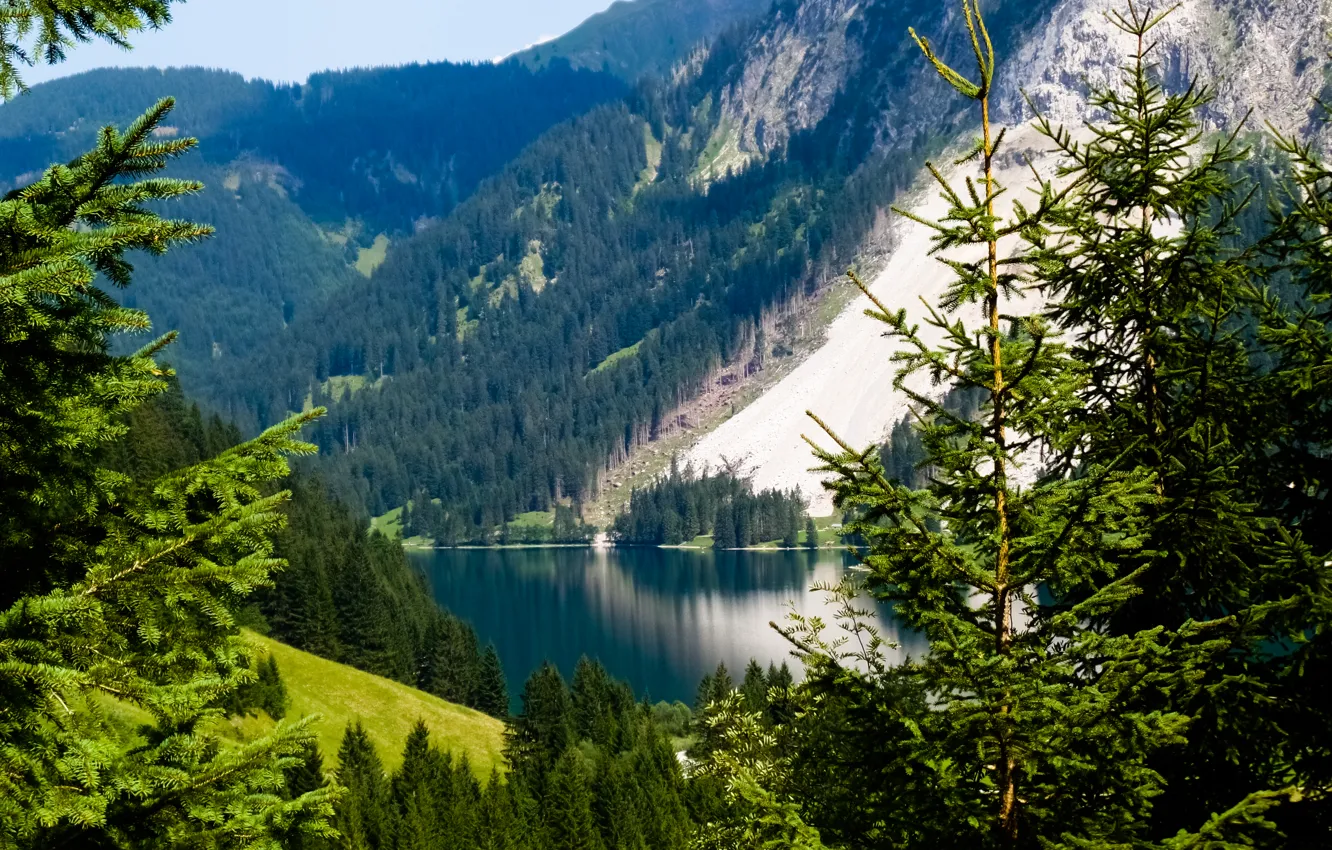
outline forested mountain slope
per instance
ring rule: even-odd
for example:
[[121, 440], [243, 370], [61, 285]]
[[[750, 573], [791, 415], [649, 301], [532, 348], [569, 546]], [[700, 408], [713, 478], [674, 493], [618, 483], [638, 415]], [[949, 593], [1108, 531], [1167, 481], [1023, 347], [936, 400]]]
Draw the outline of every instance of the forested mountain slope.
[[564, 59], [575, 67], [606, 71], [633, 82], [647, 74], [665, 75], [696, 46], [718, 35], [729, 27], [758, 17], [769, 10], [773, 0], [615, 0], [607, 9], [592, 16], [568, 33], [519, 52], [514, 58], [531, 67], [544, 67], [553, 60]]
[[[873, 304], [862, 296], [851, 302], [829, 330], [827, 342], [764, 396], [693, 446], [686, 457], [700, 468], [739, 461], [753, 473], [756, 488], [802, 489], [817, 516], [832, 512], [831, 495], [821, 487], [822, 474], [812, 471], [803, 435], [815, 429], [804, 413], [813, 410], [837, 433], [858, 447], [882, 440], [892, 426], [907, 416], [908, 396], [893, 384], [899, 365], [891, 359], [905, 344], [882, 339], [882, 325], [863, 314]], [[1155, 55], [1169, 89], [1180, 91], [1197, 75], [1214, 82], [1216, 96], [1204, 112], [1210, 131], [1233, 131], [1248, 117], [1247, 130], [1256, 133], [1267, 123], [1308, 138], [1324, 130], [1312, 102], [1325, 85], [1322, 53], [1332, 18], [1332, 4], [1227, 2], [1188, 0], [1155, 31]], [[1023, 197], [1034, 184], [1027, 166], [1034, 165], [1051, 178], [1060, 161], [1041, 155], [1051, 144], [1023, 124], [1036, 110], [1086, 138], [1087, 86], [1116, 84], [1133, 41], [1113, 26], [1106, 15], [1124, 7], [1115, 0], [1061, 0], [1001, 68], [997, 97], [1011, 129], [998, 173], [1009, 197]], [[951, 270], [929, 254], [933, 232], [901, 217], [895, 225], [894, 251], [878, 275], [866, 281], [882, 304], [910, 312], [941, 295], [951, 278]], [[776, 134], [759, 132], [778, 123], [783, 93], [769, 91], [770, 75], [759, 75], [728, 92], [732, 158], [737, 161], [764, 154]], [[916, 214], [933, 221], [946, 209], [929, 174], [920, 174], [921, 191], [907, 206]], [[828, 64], [838, 57], [827, 44], [776, 31], [768, 37], [791, 54], [803, 49]], [[810, 17], [837, 18], [828, 4], [808, 4]], [[932, 392], [927, 376], [919, 375], [909, 384], [915, 392]], [[1262, 201], [1253, 205], [1250, 216], [1262, 219]], [[922, 335], [937, 343], [939, 336], [926, 326]], [[785, 126], [809, 120], [798, 113]]]
[[[251, 428], [308, 404], [332, 403], [332, 413], [313, 432], [332, 482], [346, 482], [375, 513], [421, 498], [441, 499], [463, 540], [519, 512], [590, 494], [605, 463], [671, 426], [671, 410], [731, 370], [751, 370], [782, 354], [780, 311], [850, 262], [914, 170], [910, 158], [954, 135], [960, 125], [935, 110], [939, 85], [920, 69], [904, 32], [909, 21], [930, 25], [950, 51], [961, 21], [935, 3], [918, 1], [848, 6], [836, 15], [810, 15], [811, 4], [777, 5], [768, 20], [719, 40], [673, 83], [644, 86], [623, 103], [601, 107], [544, 135], [443, 222], [394, 247], [372, 278], [335, 292], [322, 310], [297, 317], [286, 332], [203, 393]], [[790, 110], [808, 116], [780, 146], [769, 142], [736, 174], [719, 167], [735, 96], [762, 65], [787, 65], [793, 42], [824, 43], [827, 27], [840, 28], [847, 55], [834, 62], [804, 64], [783, 89]], [[1031, 4], [1003, 3], [990, 15], [995, 39], [1014, 48], [1034, 14]]]
[[126, 123], [160, 98], [173, 95], [178, 105], [159, 137], [198, 136], [200, 153], [177, 164], [172, 173], [204, 181], [204, 193], [174, 206], [171, 214], [213, 225], [218, 234], [193, 250], [142, 263], [128, 302], [147, 311], [157, 327], [182, 333], [171, 355], [188, 387], [208, 386], [226, 363], [281, 332], [293, 319], [374, 267], [387, 244], [446, 214], [546, 128], [623, 93], [616, 78], [556, 63], [536, 73], [512, 61], [500, 65], [443, 63], [315, 74], [304, 85], [278, 85], [206, 69], [103, 69], [40, 85], [0, 109], [0, 189], [24, 184], [49, 162], [69, 159], [87, 148], [100, 126]]

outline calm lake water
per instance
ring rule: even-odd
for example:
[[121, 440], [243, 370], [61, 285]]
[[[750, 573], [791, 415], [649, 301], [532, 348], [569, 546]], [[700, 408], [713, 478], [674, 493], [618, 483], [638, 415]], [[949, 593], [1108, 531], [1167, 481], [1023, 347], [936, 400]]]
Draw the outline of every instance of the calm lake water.
[[[790, 660], [793, 672], [799, 673], [788, 643], [767, 624], [783, 621], [791, 603], [803, 614], [832, 614], [822, 594], [808, 592], [815, 582], [836, 583], [848, 569], [840, 552], [722, 552], [636, 548], [602, 549], [558, 548], [554, 549], [415, 551], [411, 556], [429, 579], [436, 598], [443, 606], [471, 623], [483, 644], [493, 641], [501, 657], [515, 704], [527, 675], [544, 660], [553, 661], [568, 678], [581, 655], [599, 659], [612, 675], [629, 682], [639, 696], [692, 703], [699, 680], [723, 661], [738, 680], [750, 657], [764, 664]], [[903, 651], [915, 649], [911, 635], [899, 635], [890, 617], [878, 611], [883, 637], [901, 642]]]

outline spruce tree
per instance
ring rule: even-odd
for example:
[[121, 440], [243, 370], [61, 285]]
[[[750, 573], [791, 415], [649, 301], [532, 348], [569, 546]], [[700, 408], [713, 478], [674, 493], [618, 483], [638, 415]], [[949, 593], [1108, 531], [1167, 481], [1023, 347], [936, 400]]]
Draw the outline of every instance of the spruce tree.
[[391, 829], [388, 789], [381, 760], [358, 719], [347, 727], [339, 749], [338, 782], [347, 789], [337, 808], [335, 825], [340, 836], [340, 845], [347, 850], [377, 850], [390, 847]]
[[800, 512], [793, 506], [789, 506], [786, 512], [783, 525], [782, 542], [783, 547], [790, 549], [798, 548], [800, 526]]
[[751, 658], [747, 666], [739, 691], [743, 701], [744, 709], [749, 712], [764, 712], [767, 707], [768, 684], [763, 669], [755, 659]]
[[587, 768], [577, 749], [569, 748], [555, 762], [550, 773], [542, 803], [544, 823], [544, 846], [550, 850], [604, 850], [592, 809], [593, 799], [586, 774]]
[[[820, 451], [838, 507], [858, 517], [847, 529], [863, 538], [870, 586], [904, 623], [929, 639], [929, 653], [897, 671], [922, 689], [933, 710], [899, 717], [914, 732], [895, 769], [931, 777], [904, 793], [893, 829], [934, 841], [987, 846], [1122, 846], [1148, 839], [1150, 806], [1165, 784], [1154, 764], [1183, 739], [1190, 719], [1185, 712], [1208, 668], [1228, 647], [1224, 626], [1214, 622], [1132, 623], [1131, 607], [1149, 577], [1146, 564], [1131, 565], [1150, 541], [1163, 469], [1090, 450], [1069, 422], [1098, 378], [1047, 316], [1016, 314], [1010, 297], [1042, 284], [1058, 228], [1075, 220], [1081, 183], [1043, 184], [1031, 203], [1004, 199], [995, 171], [1004, 136], [991, 126], [990, 100], [996, 60], [983, 19], [973, 0], [963, 0], [963, 14], [977, 71], [970, 78], [943, 62], [927, 39], [911, 34], [943, 80], [980, 108], [980, 138], [959, 165], [977, 169], [959, 188], [930, 165], [949, 209], [941, 221], [914, 219], [934, 230], [934, 249], [954, 273], [954, 282], [922, 319], [940, 333], [942, 344], [927, 344], [905, 311], [889, 311], [851, 275], [875, 306], [870, 311], [903, 346], [898, 385], [917, 406], [930, 481], [925, 490], [912, 490], [888, 478], [876, 449], [854, 449], [826, 428], [839, 450]], [[974, 419], [910, 387], [906, 379], [918, 372], [982, 399]], [[1271, 801], [1261, 796], [1237, 802], [1218, 822], [1193, 824], [1219, 846]], [[1030, 486], [1021, 485], [1013, 473], [1037, 453], [1069, 460], [1047, 466]], [[1113, 111], [1098, 136], [1111, 139], [1134, 131]], [[883, 708], [890, 718], [903, 706], [892, 702]]]
[[807, 516], [805, 522], [805, 547], [812, 550], [819, 548], [819, 535], [817, 526], [815, 520], [811, 517]]
[[310, 741], [304, 749], [300, 760], [294, 765], [284, 771], [289, 796], [296, 797], [325, 785], [327, 780], [324, 773], [324, 764], [323, 757], [316, 742]]
[[733, 500], [725, 499], [718, 504], [715, 516], [713, 532], [713, 548], [720, 550], [735, 549], [739, 544], [736, 534], [736, 515]]
[[509, 697], [505, 675], [497, 651], [492, 643], [488, 645], [481, 658], [478, 674], [477, 700], [475, 706], [480, 711], [500, 719], [506, 719], [509, 715]]
[[470, 626], [452, 615], [442, 612], [434, 612], [425, 636], [419, 680], [422, 688], [452, 702], [476, 707], [481, 680], [476, 636]]
[[560, 755], [576, 741], [572, 700], [557, 667], [548, 662], [544, 662], [525, 682], [522, 697], [522, 710], [506, 730], [505, 754], [515, 774], [534, 791], [540, 793], [544, 787], [545, 778]]
[[493, 770], [483, 791], [477, 815], [476, 845], [479, 850], [518, 850], [529, 845], [530, 829], [515, 798], [511, 783], [503, 780], [497, 770]]
[[[299, 823], [318, 834], [334, 790], [321, 787], [293, 800], [284, 799], [282, 770], [296, 764], [312, 736], [307, 722], [280, 725], [273, 733], [240, 747], [223, 746], [214, 730], [235, 690], [253, 680], [250, 652], [234, 615], [278, 566], [272, 543], [287, 495], [271, 485], [288, 472], [286, 456], [312, 451], [295, 434], [314, 414], [286, 422], [253, 440], [141, 486], [101, 465], [103, 455], [126, 431], [131, 413], [169, 388], [170, 371], [153, 360], [175, 337], [168, 333], [129, 355], [112, 354], [117, 335], [149, 330], [146, 315], [120, 305], [99, 286], [128, 287], [133, 275], [128, 253], [159, 254], [210, 235], [208, 227], [156, 215], [155, 205], [200, 191], [198, 183], [160, 176], [167, 163], [194, 148], [195, 140], [154, 138], [174, 103], [167, 98], [123, 130], [103, 129], [92, 150], [0, 199], [0, 433], [0, 555], [7, 571], [0, 593], [0, 791], [0, 821], [10, 844], [133, 844], [210, 842], [214, 847], [259, 844]], [[0, 96], [22, 87], [17, 68], [31, 57], [57, 62], [72, 44], [100, 37], [120, 44], [136, 29], [167, 22], [167, 3], [148, 0], [35, 3], [8, 3], [0, 23]], [[147, 716], [131, 747], [107, 708], [118, 701]]]
[[644, 810], [641, 791], [627, 756], [600, 759], [594, 785], [593, 804], [595, 818], [605, 850], [634, 850], [647, 847], [645, 833], [649, 813]]
[[571, 685], [571, 700], [575, 730], [578, 737], [589, 740], [601, 747], [613, 746], [616, 735], [616, 722], [611, 701], [611, 681], [603, 666], [583, 655], [576, 666]]
[[123, 48], [130, 48], [129, 36], [148, 28], [160, 28], [170, 21], [170, 0], [14, 0], [6, 4], [4, 17], [0, 22], [0, 99], [8, 100], [25, 88], [19, 66], [39, 63], [56, 64], [64, 60], [70, 47], [100, 39]]
[[286, 716], [289, 700], [287, 690], [279, 672], [275, 656], [270, 654], [258, 666], [258, 686], [265, 697], [261, 706], [274, 720], [281, 720]]
[[446, 845], [455, 837], [448, 828], [453, 814], [452, 775], [448, 761], [430, 745], [429, 730], [419, 718], [405, 740], [402, 764], [390, 782], [392, 846], [398, 850], [421, 850]]
[[[325, 787], [329, 778], [325, 775], [323, 758], [316, 742], [312, 740], [305, 747], [301, 760], [295, 765], [284, 770], [287, 796], [294, 799]], [[292, 824], [282, 837], [282, 846], [290, 850], [325, 850], [335, 845], [335, 839], [327, 835], [314, 833], [302, 828], [302, 824]]]
[[[1262, 349], [1276, 361], [1265, 377], [1264, 401], [1271, 402], [1270, 442], [1252, 454], [1263, 470], [1259, 482], [1261, 503], [1304, 537], [1318, 556], [1305, 566], [1314, 566], [1296, 584], [1314, 600], [1326, 600], [1328, 584], [1321, 569], [1332, 560], [1332, 526], [1328, 504], [1332, 483], [1332, 329], [1332, 169], [1312, 144], [1279, 135], [1276, 146], [1290, 161], [1289, 193], [1269, 247], [1275, 274], [1286, 276], [1286, 286], [1259, 289], [1254, 293]], [[1313, 789], [1293, 812], [1277, 812], [1277, 820], [1292, 843], [1316, 844], [1332, 830], [1332, 764], [1324, 731], [1332, 726], [1332, 634], [1325, 612], [1320, 618], [1317, 609], [1300, 611], [1308, 626], [1282, 641], [1289, 651], [1266, 658], [1278, 684], [1264, 707], [1282, 757], [1276, 762], [1296, 776], [1299, 787]], [[1271, 748], [1272, 736], [1258, 742]], [[1328, 107], [1320, 104], [1326, 121]]]
[[[1254, 293], [1262, 293], [1259, 256], [1238, 225], [1257, 187], [1242, 185], [1238, 175], [1251, 168], [1249, 151], [1235, 142], [1239, 131], [1204, 144], [1200, 119], [1212, 93], [1197, 82], [1176, 95], [1165, 91], [1149, 59], [1157, 17], [1132, 6], [1113, 20], [1135, 45], [1121, 86], [1093, 93], [1091, 105], [1107, 119], [1086, 144], [1069, 132], [1038, 123], [1066, 161], [1060, 179], [1071, 186], [1057, 222], [1036, 244], [1035, 284], [1051, 305], [1047, 315], [1070, 334], [1072, 355], [1089, 377], [1078, 393], [1079, 404], [1065, 419], [1063, 469], [1096, 462], [1112, 469], [1151, 471], [1156, 496], [1143, 510], [1148, 522], [1141, 550], [1119, 556], [1113, 579], [1133, 575], [1142, 593], [1116, 613], [1110, 627], [1120, 633], [1158, 626], [1174, 631], [1201, 622], [1227, 649], [1201, 670], [1196, 696], [1176, 706], [1190, 718], [1186, 744], [1150, 761], [1166, 782], [1152, 819], [1151, 832], [1162, 841], [1218, 815], [1294, 795], [1306, 810], [1320, 781], [1296, 768], [1314, 743], [1290, 698], [1301, 691], [1317, 653], [1270, 651], [1276, 645], [1308, 648], [1308, 631], [1328, 622], [1322, 610], [1332, 570], [1316, 548], [1318, 536], [1281, 509], [1308, 478], [1280, 460], [1288, 446], [1318, 439], [1307, 414], [1319, 405], [1292, 388], [1305, 383], [1305, 368], [1270, 350], [1272, 335], [1255, 348], [1250, 327]], [[1254, 815], [1252, 824], [1234, 830], [1234, 841], [1259, 840], [1275, 826], [1269, 817]]]

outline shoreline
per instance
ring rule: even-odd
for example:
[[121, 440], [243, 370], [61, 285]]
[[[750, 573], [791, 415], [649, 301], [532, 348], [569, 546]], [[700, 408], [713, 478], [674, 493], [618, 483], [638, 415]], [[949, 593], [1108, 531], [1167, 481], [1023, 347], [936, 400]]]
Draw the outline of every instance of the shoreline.
[[721, 549], [683, 544], [618, 544], [611, 542], [511, 544], [494, 544], [490, 545], [468, 544], [449, 546], [411, 544], [401, 542], [403, 549], [413, 551], [484, 550], [561, 549], [615, 549], [646, 549], [650, 548], [704, 552], [720, 551], [725, 552], [815, 552], [843, 549], [842, 545], [832, 546], [821, 546], [812, 548], [804, 546], [790, 547], [774, 547], [756, 546]]

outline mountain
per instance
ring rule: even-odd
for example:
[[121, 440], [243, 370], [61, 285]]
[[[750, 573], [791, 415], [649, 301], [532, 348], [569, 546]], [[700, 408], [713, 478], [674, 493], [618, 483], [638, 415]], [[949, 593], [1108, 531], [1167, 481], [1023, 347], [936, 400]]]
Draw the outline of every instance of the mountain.
[[[803, 413], [810, 409], [855, 446], [880, 441], [907, 413], [908, 397], [893, 384], [895, 344], [882, 339], [882, 325], [862, 315], [872, 304], [862, 296], [851, 301], [829, 329], [827, 342], [750, 406], [691, 447], [685, 458], [697, 466], [717, 468], [737, 461], [752, 472], [756, 488], [801, 489], [811, 500], [812, 514], [831, 513], [831, 500], [811, 466], [802, 435], [818, 431]], [[1324, 36], [1332, 22], [1332, 3], [1188, 0], [1160, 26], [1154, 51], [1168, 86], [1179, 90], [1196, 76], [1211, 82], [1217, 95], [1206, 115], [1214, 130], [1233, 130], [1252, 108], [1248, 129], [1257, 132], [1267, 123], [1308, 137], [1326, 131], [1311, 106], [1325, 85]], [[1118, 0], [1063, 0], [1051, 6], [1000, 68], [998, 95], [1001, 116], [1013, 127], [1031, 119], [1033, 106], [1056, 122], [1079, 128], [1085, 119], [1087, 86], [1113, 83], [1132, 46], [1106, 15], [1124, 7]], [[760, 132], [767, 126], [800, 127], [823, 115], [827, 85], [773, 83], [811, 73], [825, 81], [846, 80], [849, 50], [834, 47], [847, 41], [855, 3], [807, 3], [787, 28], [771, 31], [768, 64], [727, 94], [732, 163], [768, 155], [776, 134]], [[929, 256], [930, 230], [901, 219], [890, 229], [891, 250], [877, 275], [866, 279], [875, 295], [891, 309], [920, 310], [921, 298], [933, 304], [951, 278], [950, 270]], [[1013, 195], [1031, 184], [1023, 160], [1011, 154], [1022, 151], [1049, 176], [1057, 163], [1040, 155], [1047, 145], [1031, 131], [1021, 129], [1008, 138], [1009, 155], [1001, 160], [1000, 179]], [[945, 212], [924, 174], [910, 205], [914, 213], [933, 219]], [[903, 125], [867, 120], [886, 139]], [[918, 392], [931, 392], [923, 376], [911, 386]], [[785, 78], [774, 71], [783, 67], [799, 69]]]
[[[54, 153], [74, 151], [93, 126], [83, 115], [99, 95], [118, 109], [160, 77], [199, 99], [172, 130], [202, 136], [202, 172], [223, 189], [190, 207], [219, 222], [219, 238], [189, 257], [144, 263], [135, 303], [186, 332], [178, 354], [185, 389], [251, 431], [318, 403], [332, 411], [312, 432], [330, 488], [376, 514], [424, 499], [441, 506], [444, 540], [478, 540], [518, 513], [591, 500], [613, 485], [610, 471], [696, 429], [736, 412], [762, 381], [790, 370], [796, 353], [811, 351], [833, 308], [829, 285], [851, 263], [875, 270], [898, 240], [888, 208], [916, 183], [920, 161], [954, 147], [974, 121], [922, 60], [906, 28], [928, 33], [943, 56], [965, 62], [968, 49], [958, 8], [928, 0], [783, 0], [686, 55], [670, 74], [628, 89], [614, 76], [528, 56], [496, 66], [426, 66], [319, 75], [302, 87], [276, 87], [223, 76], [209, 98], [206, 72], [131, 74], [70, 106], [41, 108], [40, 91], [0, 110], [0, 150], [18, 173]], [[1211, 0], [1188, 0], [1163, 31], [1159, 55], [1172, 86], [1194, 71], [1222, 74], [1217, 125], [1230, 123], [1240, 103], [1257, 103], [1262, 117], [1308, 127], [1307, 99], [1322, 87], [1317, 41], [1328, 14], [1287, 0], [1242, 0], [1243, 9]], [[1022, 89], [1057, 117], [1078, 117], [1085, 80], [1112, 74], [1123, 56], [1103, 14], [1112, 0], [993, 0], [985, 11], [1001, 62], [999, 102], [1008, 121], [1024, 118]], [[618, 45], [661, 39], [663, 15], [702, 6], [642, 0], [612, 8], [579, 38], [615, 21], [634, 22]], [[866, 440], [888, 431], [899, 405], [865, 404]], [[717, 464], [733, 444], [694, 455]], [[1251, 62], [1267, 76], [1228, 73]], [[845, 347], [853, 360], [867, 350], [858, 342]], [[812, 380], [837, 382], [841, 366]]]
[[[605, 105], [547, 132], [443, 221], [394, 246], [371, 278], [334, 292], [320, 309], [295, 318], [286, 331], [202, 392], [248, 427], [261, 427], [306, 404], [330, 404], [332, 413], [311, 433], [330, 477], [377, 514], [418, 499], [440, 500], [453, 528], [444, 539], [476, 539], [514, 514], [595, 495], [607, 463], [682, 426], [672, 411], [717, 383], [787, 357], [800, 330], [789, 309], [854, 259], [925, 152], [941, 145], [961, 128], [956, 112], [939, 115], [940, 87], [922, 68], [904, 34], [909, 21], [939, 31], [950, 49], [961, 22], [932, 1], [850, 6], [836, 15], [810, 13], [817, 4], [775, 6], [769, 19], [718, 39], [669, 81], [646, 84], [620, 103]], [[749, 81], [794, 62], [798, 67], [784, 88], [792, 111], [804, 116], [781, 141], [769, 136], [751, 154], [734, 127], [757, 126], [780, 109], [751, 103], [743, 94]], [[1032, 12], [1028, 3], [1007, 2], [992, 11], [993, 30], [1002, 45], [1016, 45]], [[842, 60], [817, 62], [809, 49], [830, 25], [844, 28]], [[723, 163], [728, 137], [746, 154], [743, 162]]]
[[[1332, 21], [1332, 3], [1322, 0], [1310, 4], [1288, 0], [1184, 0], [1156, 29], [1153, 56], [1169, 88], [1179, 90], [1195, 77], [1205, 81], [1216, 97], [1206, 116], [1215, 127], [1233, 128], [1252, 110], [1249, 129], [1260, 132], [1267, 121], [1286, 131], [1308, 135], [1322, 130], [1313, 101], [1326, 87], [1327, 33]], [[1084, 96], [1088, 86], [1116, 82], [1128, 48], [1121, 34], [1109, 23], [1108, 14], [1124, 5], [1114, 0], [1062, 0], [1012, 58], [1000, 80], [1001, 113], [1009, 123], [1028, 119], [1027, 97], [1043, 113], [1063, 123], [1080, 122], [1086, 113]]]
[[624, 86], [614, 77], [557, 63], [536, 72], [512, 62], [497, 65], [441, 63], [315, 74], [303, 85], [278, 85], [206, 69], [105, 69], [45, 83], [0, 108], [0, 189], [26, 184], [50, 162], [67, 160], [88, 149], [101, 125], [124, 126], [160, 97], [175, 96], [178, 105], [159, 136], [197, 136], [200, 154], [184, 161], [171, 173], [204, 181], [203, 194], [171, 205], [172, 215], [213, 224], [218, 236], [190, 250], [141, 264], [125, 303], [146, 310], [159, 328], [180, 330], [181, 339], [168, 356], [190, 388], [216, 381], [219, 368], [282, 331], [294, 319], [370, 271], [391, 242], [448, 213], [485, 179], [551, 126], [622, 94]]
[[570, 32], [520, 52], [514, 56], [527, 67], [539, 68], [559, 59], [567, 60], [573, 67], [604, 71], [631, 82], [647, 74], [665, 75], [695, 47], [716, 37], [729, 27], [757, 18], [769, 9], [773, 0], [616, 0], [607, 9], [592, 16]]

